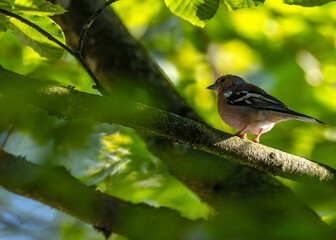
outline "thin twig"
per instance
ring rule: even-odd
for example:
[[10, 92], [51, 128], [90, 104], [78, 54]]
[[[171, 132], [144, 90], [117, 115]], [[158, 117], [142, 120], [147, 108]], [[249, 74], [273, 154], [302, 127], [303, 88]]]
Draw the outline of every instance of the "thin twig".
[[97, 79], [95, 75], [91, 70], [84, 59], [80, 53], [76, 52], [76, 57], [79, 62], [89, 75], [94, 82], [96, 84], [91, 88], [97, 89], [101, 94], [105, 96], [109, 94], [103, 87], [100, 83], [98, 79]]
[[103, 95], [107, 95], [106, 91], [102, 86], [99, 81], [89, 67], [81, 55], [78, 51], [67, 46], [43, 29], [36, 24], [26, 19], [19, 15], [3, 9], [0, 9], [0, 13], [14, 18], [26, 24], [34, 29], [40, 33], [51, 41], [55, 43], [61, 47], [70, 54], [76, 58], [83, 67], [85, 70], [89, 75], [93, 81], [95, 85], [95, 86], [92, 87], [96, 89]]
[[79, 37], [78, 49], [76, 50], [81, 54], [84, 42], [85, 37], [87, 33], [87, 32], [95, 20], [98, 16], [105, 8], [118, 0], [109, 0], [102, 6], [91, 16], [87, 22], [83, 27]]

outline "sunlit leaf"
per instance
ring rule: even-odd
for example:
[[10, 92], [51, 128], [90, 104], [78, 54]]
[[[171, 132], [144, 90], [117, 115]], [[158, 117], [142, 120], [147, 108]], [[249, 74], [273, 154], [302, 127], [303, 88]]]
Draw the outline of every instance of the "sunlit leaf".
[[255, 7], [259, 5], [264, 3], [264, 0], [224, 0], [224, 1], [229, 8], [233, 10], [239, 9], [242, 8], [246, 8]]
[[[10, 28], [12, 31], [18, 38], [22, 43], [33, 48], [36, 52], [40, 54], [40, 56], [45, 57], [51, 60], [55, 60], [59, 59], [62, 55], [64, 50], [59, 46], [51, 41], [41, 34], [34, 29], [18, 20], [10, 17]], [[65, 43], [65, 38], [63, 33], [61, 29], [54, 21], [47, 17], [29, 15], [25, 14], [21, 14], [19, 15], [36, 24], [42, 28], [48, 30], [46, 31], [63, 43]]]
[[134, 202], [142, 202], [156, 207], [163, 206], [169, 207], [180, 211], [182, 215], [194, 219], [202, 217], [206, 218], [210, 214], [210, 210], [207, 205], [201, 202], [199, 198], [186, 187], [169, 174], [165, 167], [147, 148], [145, 142], [131, 129], [119, 127], [119, 130], [111, 134], [103, 134], [100, 136], [101, 146], [100, 153], [98, 157], [100, 164], [100, 169], [90, 176], [89, 183], [94, 181], [99, 190], [126, 200]]
[[67, 11], [60, 6], [45, 0], [15, 0], [13, 7], [13, 11], [18, 12], [34, 15], [43, 15], [48, 16], [56, 14], [62, 14], [66, 12]]
[[334, 0], [283, 0], [284, 3], [292, 5], [297, 5], [309, 7], [310, 6], [317, 6], [325, 4], [329, 2], [336, 1]]
[[219, 4], [219, 0], [165, 0], [165, 3], [170, 10], [176, 15], [188, 21], [194, 25], [201, 27], [205, 26], [208, 20], [210, 20], [215, 14], [218, 8]]

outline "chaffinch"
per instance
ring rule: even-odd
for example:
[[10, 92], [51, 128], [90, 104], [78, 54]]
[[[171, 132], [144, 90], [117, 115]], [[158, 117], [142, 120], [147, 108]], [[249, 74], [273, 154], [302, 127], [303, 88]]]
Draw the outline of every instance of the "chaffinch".
[[235, 135], [243, 138], [247, 135], [241, 133], [243, 132], [257, 135], [257, 137], [252, 140], [258, 144], [260, 135], [271, 130], [277, 122], [294, 119], [311, 122], [324, 123], [314, 118], [291, 110], [279, 100], [268, 94], [260, 88], [254, 85], [247, 83], [240, 77], [232, 75], [225, 75], [217, 79], [215, 83], [207, 88], [218, 92], [218, 97], [217, 106], [219, 114], [224, 122], [231, 127], [239, 130]]

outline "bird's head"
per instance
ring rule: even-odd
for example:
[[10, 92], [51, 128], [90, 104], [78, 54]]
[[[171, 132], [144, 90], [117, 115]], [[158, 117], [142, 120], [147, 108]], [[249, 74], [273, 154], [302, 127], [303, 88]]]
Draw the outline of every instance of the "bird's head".
[[233, 75], [226, 75], [218, 78], [215, 82], [215, 83], [207, 87], [208, 88], [206, 89], [215, 90], [219, 92], [226, 89], [237, 85], [245, 82], [243, 79], [237, 76]]

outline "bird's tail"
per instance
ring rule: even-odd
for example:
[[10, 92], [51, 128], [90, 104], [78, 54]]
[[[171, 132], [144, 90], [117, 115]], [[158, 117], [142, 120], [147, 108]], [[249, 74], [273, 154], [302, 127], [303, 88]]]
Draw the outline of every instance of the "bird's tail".
[[304, 114], [303, 114], [290, 110], [292, 115], [296, 116], [295, 117], [295, 119], [303, 121], [312, 122], [318, 123], [326, 125], [325, 123], [315, 118], [308, 116]]

